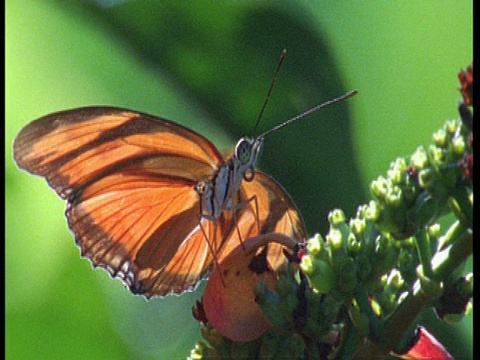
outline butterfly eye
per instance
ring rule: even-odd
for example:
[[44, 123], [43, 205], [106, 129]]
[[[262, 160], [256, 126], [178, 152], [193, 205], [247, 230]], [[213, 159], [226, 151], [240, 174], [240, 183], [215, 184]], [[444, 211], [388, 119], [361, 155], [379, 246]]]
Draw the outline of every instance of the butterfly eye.
[[250, 161], [250, 160], [252, 153], [252, 142], [251, 142], [244, 138], [242, 138], [237, 144], [235, 151], [236, 156], [239, 161], [241, 164], [245, 164]]
[[206, 186], [205, 182], [201, 181], [195, 185], [195, 190], [201, 195], [205, 193], [206, 191]]

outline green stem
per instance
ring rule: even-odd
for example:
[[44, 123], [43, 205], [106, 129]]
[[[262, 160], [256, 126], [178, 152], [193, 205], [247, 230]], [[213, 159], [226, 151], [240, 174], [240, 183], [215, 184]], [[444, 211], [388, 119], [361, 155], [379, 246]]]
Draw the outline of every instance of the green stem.
[[351, 319], [348, 316], [345, 321], [345, 324], [342, 331], [341, 345], [337, 349], [334, 355], [333, 360], [338, 360], [351, 358], [351, 357], [358, 345], [361, 341], [362, 337], [358, 330], [355, 327]]
[[[369, 338], [365, 343], [355, 354], [353, 359], [372, 359], [383, 358], [388, 355], [408, 330], [411, 324], [424, 308], [434, 299], [430, 296], [421, 290], [420, 282], [417, 280], [409, 294], [398, 307], [384, 323], [384, 333], [389, 335], [384, 337], [383, 342], [374, 342]], [[433, 266], [433, 274], [435, 279], [444, 280], [473, 253], [473, 237], [471, 231], [466, 230], [451, 246], [435, 255], [432, 260]]]
[[419, 231], [415, 237], [416, 241], [416, 246], [420, 261], [420, 263], [422, 266], [424, 275], [430, 278], [433, 278], [433, 273], [431, 261], [430, 240], [427, 230], [423, 229], [423, 230]]
[[374, 312], [372, 308], [368, 297], [368, 293], [366, 288], [364, 284], [360, 285], [355, 297], [356, 300], [362, 314], [368, 317], [369, 323], [369, 332], [368, 337], [376, 341], [381, 341], [382, 335], [384, 334], [383, 329], [383, 324]]
[[460, 187], [462, 188], [457, 189], [453, 195], [454, 196], [448, 200], [450, 204], [453, 212], [456, 216], [462, 223], [466, 227], [471, 228], [473, 223], [472, 217], [473, 213], [472, 209], [473, 209], [472, 203], [470, 201], [468, 192], [465, 187]]

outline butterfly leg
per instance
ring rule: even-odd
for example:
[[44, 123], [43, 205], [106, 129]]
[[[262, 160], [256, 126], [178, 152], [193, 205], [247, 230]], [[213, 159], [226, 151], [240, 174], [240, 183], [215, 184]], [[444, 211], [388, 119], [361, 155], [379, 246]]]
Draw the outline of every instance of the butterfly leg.
[[[214, 218], [213, 217], [209, 219], [205, 217], [205, 219], [212, 221], [214, 224], [214, 239], [209, 239], [209, 237], [203, 225], [203, 224], [202, 220], [199, 224], [201, 230], [206, 241], [213, 258], [213, 261], [215, 265], [220, 270], [220, 266], [218, 261], [218, 257], [217, 255], [220, 249], [217, 248], [217, 241], [215, 241], [218, 235], [217, 233], [218, 231], [218, 220]], [[223, 286], [225, 286], [225, 283], [223, 279], [222, 274], [223, 273], [219, 272], [220, 276]]]
[[[260, 235], [261, 231], [259, 209], [258, 199], [256, 195], [254, 195], [250, 198], [245, 200], [238, 203], [234, 208], [239, 209], [248, 208], [246, 205], [253, 202], [254, 206], [249, 208], [249, 210], [244, 211], [252, 211], [252, 214], [255, 218], [257, 229], [257, 234], [250, 233], [248, 236], [250, 237]], [[242, 234], [238, 225], [238, 216], [236, 211], [234, 211], [234, 221], [239, 241], [242, 247], [244, 248], [244, 240]]]

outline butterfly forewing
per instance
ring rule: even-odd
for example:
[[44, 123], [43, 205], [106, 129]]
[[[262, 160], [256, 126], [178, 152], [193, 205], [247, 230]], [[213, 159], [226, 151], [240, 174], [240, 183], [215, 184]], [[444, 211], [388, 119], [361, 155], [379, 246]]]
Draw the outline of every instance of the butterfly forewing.
[[[231, 193], [232, 183], [240, 181], [230, 169], [234, 166], [224, 160], [212, 143], [197, 133], [161, 118], [124, 109], [108, 107], [91, 107], [60, 112], [43, 117], [26, 126], [17, 137], [14, 144], [15, 160], [20, 167], [34, 174], [43, 176], [61, 197], [67, 200], [66, 217], [83, 255], [91, 260], [94, 265], [104, 267], [112, 276], [121, 278], [131, 291], [148, 297], [179, 293], [195, 287], [201, 278], [206, 276], [215, 261], [219, 261], [247, 237], [269, 232], [280, 232], [301, 242], [305, 236], [304, 224], [293, 202], [279, 184], [260, 172], [252, 179], [242, 181], [238, 193]], [[274, 268], [285, 262], [281, 245], [271, 245], [268, 250], [268, 258]], [[208, 195], [201, 193], [202, 184], [207, 184], [212, 191]], [[206, 210], [201, 208], [204, 203], [210, 207]]]
[[[26, 126], [17, 137], [14, 144], [15, 160], [19, 166], [32, 173], [44, 176], [60, 196], [67, 199], [67, 219], [83, 255], [89, 258], [94, 265], [106, 268], [112, 275], [122, 278], [133, 291], [142, 292], [146, 289], [157, 295], [164, 295], [172, 291], [180, 292], [195, 285], [211, 265], [211, 255], [205, 255], [208, 246], [204, 235], [210, 236], [209, 241], [222, 241], [221, 237], [214, 237], [209, 225], [204, 225], [206, 232], [199, 228], [201, 216], [199, 196], [195, 189], [197, 181], [210, 181], [223, 160], [217, 150], [207, 139], [181, 126], [159, 118], [122, 109], [93, 107], [56, 113], [39, 119]], [[182, 245], [192, 250], [190, 261], [180, 268], [183, 274], [167, 275], [168, 265]], [[168, 286], [158, 286], [164, 280]], [[179, 268], [180, 263], [170, 267]]]
[[[176, 161], [188, 159], [188, 163], [177, 166], [182, 176], [189, 176], [191, 181], [197, 181], [199, 177], [212, 177], [215, 171], [223, 161], [222, 157], [210, 141], [190, 130], [174, 123], [157, 117], [124, 109], [107, 107], [92, 107], [65, 111], [45, 116], [27, 125], [16, 138], [14, 145], [15, 160], [19, 166], [34, 174], [45, 176], [52, 187], [64, 198], [110, 173], [115, 172], [136, 163], [142, 163], [139, 167], [150, 162], [165, 162], [171, 165]], [[159, 172], [166, 168], [159, 165], [153, 167]], [[169, 174], [174, 177], [178, 174]]]

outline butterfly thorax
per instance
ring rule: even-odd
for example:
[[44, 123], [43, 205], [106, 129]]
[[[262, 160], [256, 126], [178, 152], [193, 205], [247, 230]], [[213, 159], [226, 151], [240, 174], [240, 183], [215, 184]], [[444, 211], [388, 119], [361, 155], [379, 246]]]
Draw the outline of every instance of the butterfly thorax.
[[236, 198], [235, 195], [239, 192], [242, 181], [249, 181], [253, 180], [255, 172], [255, 166], [263, 145], [263, 138], [250, 139], [248, 138], [241, 138], [237, 144], [233, 155], [225, 164], [220, 167], [212, 180], [208, 182], [200, 182], [196, 184], [196, 189], [201, 198], [201, 216], [210, 220], [217, 220], [223, 210], [234, 210]]

